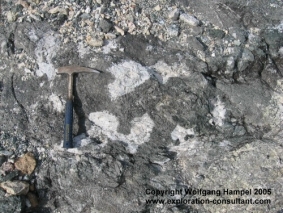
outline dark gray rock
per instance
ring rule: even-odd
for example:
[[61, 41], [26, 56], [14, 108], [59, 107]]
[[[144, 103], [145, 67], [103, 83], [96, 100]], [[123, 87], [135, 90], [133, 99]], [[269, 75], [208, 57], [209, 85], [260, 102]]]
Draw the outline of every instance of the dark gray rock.
[[19, 176], [19, 172], [17, 171], [12, 171], [6, 174], [4, 175], [6, 176], [2, 175], [1, 174], [0, 181], [2, 182], [9, 181], [14, 179], [18, 177]]
[[245, 70], [254, 60], [254, 56], [250, 50], [246, 49], [244, 49], [242, 53], [241, 58], [239, 60], [237, 65], [238, 69], [240, 72]]
[[4, 156], [0, 156], [0, 165], [1, 165], [6, 161], [6, 157]]
[[22, 204], [20, 196], [15, 196], [5, 197], [5, 192], [1, 190], [0, 193], [0, 210], [1, 212], [10, 213], [21, 213], [24, 209], [22, 208]]
[[283, 44], [282, 39], [283, 39], [282, 32], [280, 32], [276, 29], [272, 29], [274, 30], [268, 30], [264, 31], [264, 34], [263, 34], [265, 41], [266, 42], [268, 46], [269, 54], [271, 54], [272, 58], [276, 58], [278, 57], [278, 53], [279, 49]]
[[262, 79], [273, 89], [276, 90], [277, 85], [277, 81], [282, 75], [280, 71], [272, 61], [273, 60], [268, 60], [269, 63], [267, 64], [261, 74]]
[[213, 38], [216, 39], [221, 39], [225, 36], [225, 32], [219, 29], [209, 29], [208, 31], [208, 35]]
[[101, 28], [102, 32], [107, 33], [112, 29], [113, 25], [113, 24], [110, 20], [104, 19], [102, 19], [99, 23], [99, 27]]

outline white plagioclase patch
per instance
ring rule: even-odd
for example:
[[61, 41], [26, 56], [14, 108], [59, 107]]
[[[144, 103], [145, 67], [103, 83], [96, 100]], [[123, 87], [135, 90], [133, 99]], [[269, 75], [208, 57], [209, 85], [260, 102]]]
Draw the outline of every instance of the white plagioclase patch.
[[184, 64], [179, 64], [175, 63], [171, 66], [164, 62], [165, 61], [160, 60], [153, 66], [152, 66], [160, 76], [156, 76], [159, 81], [164, 84], [167, 83], [168, 79], [172, 77], [189, 76], [190, 76], [190, 72], [188, 70], [187, 66]]
[[28, 35], [29, 39], [33, 42], [37, 42], [39, 39], [39, 37], [38, 37], [36, 32], [34, 28], [32, 29], [28, 32]]
[[[189, 72], [187, 67], [184, 63], [179, 64], [175, 63], [171, 66], [167, 64], [163, 61], [159, 61], [153, 66], [148, 68], [143, 66], [136, 62], [132, 61], [125, 61], [119, 64], [116, 64], [109, 68], [108, 71], [115, 76], [115, 81], [108, 85], [109, 90], [112, 101], [116, 99], [116, 98], [131, 92], [134, 91], [135, 87], [140, 85], [150, 78], [150, 73], [154, 75], [160, 83], [167, 84], [168, 79], [172, 77], [178, 77], [187, 76], [187, 77], [191, 75], [191, 72]], [[154, 71], [153, 73], [152, 68]]]
[[113, 134], [112, 136], [111, 134], [109, 138], [114, 140], [116, 139], [115, 136], [119, 123], [119, 122], [116, 116], [113, 115], [106, 111], [104, 111], [100, 112], [90, 113], [89, 118], [90, 120], [94, 122], [96, 126], [100, 127], [101, 131], [106, 130], [110, 133], [114, 133]]
[[73, 147], [76, 148], [85, 146], [91, 143], [92, 142], [90, 138], [85, 135], [85, 133], [81, 133], [83, 134], [77, 135], [77, 136], [73, 138]]
[[[267, 137], [274, 137], [274, 135], [280, 135], [279, 132], [283, 132], [282, 130], [283, 122], [283, 79], [278, 79], [277, 81], [276, 92], [273, 93], [271, 99], [268, 104], [268, 105], [264, 111], [263, 112], [264, 116], [264, 120], [268, 122], [271, 127], [271, 129], [270, 133], [266, 134]], [[267, 135], [270, 134], [272, 135]]]
[[52, 57], [53, 59], [56, 55], [56, 54], [60, 47], [60, 43], [59, 36], [50, 31], [44, 35], [42, 39], [40, 39], [35, 50], [35, 54], [37, 59], [38, 66], [38, 70], [36, 70], [36, 75], [40, 77], [46, 74], [49, 80], [53, 80], [56, 74], [56, 71], [54, 66], [52, 62]]
[[128, 93], [132, 92], [135, 88], [143, 83], [150, 78], [150, 74], [148, 72], [146, 67], [144, 67], [140, 64], [133, 61], [123, 61], [122, 63], [116, 64], [115, 64], [107, 70], [115, 76], [115, 81], [112, 83], [108, 85], [108, 87], [111, 97], [112, 101], [119, 97]]
[[283, 20], [282, 20], [279, 25], [278, 25], [274, 28], [277, 29], [281, 34], [283, 31]]
[[178, 140], [183, 141], [184, 141], [186, 136], [188, 135], [193, 136], [194, 136], [195, 133], [194, 132], [193, 128], [189, 129], [186, 129], [178, 125], [176, 127], [171, 134], [171, 138], [174, 140], [180, 139]]
[[7, 66], [5, 65], [1, 65], [0, 68], [0, 70], [3, 70], [7, 68]]
[[230, 56], [227, 60], [226, 64], [226, 68], [230, 71], [232, 71], [234, 69], [235, 65], [235, 61], [234, 57]]
[[85, 57], [83, 56], [89, 53], [90, 51], [90, 47], [89, 46], [85, 46], [83, 42], [78, 42], [77, 51], [78, 49], [79, 57], [81, 58]]
[[53, 109], [54, 109], [58, 112], [63, 112], [64, 108], [64, 104], [62, 100], [61, 101], [60, 97], [54, 94], [53, 94], [49, 96], [49, 101], [51, 102]]
[[177, 125], [171, 134], [172, 140], [179, 140], [178, 145], [172, 144], [168, 146], [169, 151], [175, 152], [178, 160], [178, 167], [183, 171], [190, 171], [190, 173], [187, 177], [194, 183], [198, 183], [199, 179], [199, 174], [205, 174], [207, 170], [207, 167], [204, 162], [209, 162], [209, 151], [212, 149], [208, 149], [208, 142], [207, 138], [202, 138], [197, 134], [195, 134], [193, 128], [187, 129], [178, 125]]
[[180, 142], [181, 143], [177, 146], [169, 146], [169, 150], [172, 151], [177, 152], [177, 155], [182, 154], [180, 153], [185, 153], [189, 155], [192, 155], [196, 153], [196, 146], [197, 148], [199, 141], [194, 138], [185, 138], [188, 136], [195, 136], [195, 134], [193, 128], [187, 129], [178, 125], [176, 127], [171, 134], [171, 137], [174, 141], [179, 140]]
[[58, 158], [58, 152], [67, 152], [78, 155], [82, 155], [83, 153], [84, 152], [80, 150], [76, 147], [72, 148], [65, 149], [67, 148], [63, 148], [63, 139], [59, 145], [58, 145], [55, 143], [53, 147], [53, 149], [50, 149], [49, 154], [51, 158], [55, 161], [56, 161], [60, 160]]
[[24, 68], [24, 72], [27, 74], [32, 74], [31, 70], [27, 69], [29, 68]]
[[5, 37], [1, 35], [0, 36], [0, 53], [3, 54], [7, 54], [5, 50], [7, 45], [7, 41]]
[[134, 118], [131, 122], [132, 126], [130, 133], [128, 136], [128, 138], [129, 140], [134, 142], [134, 143], [139, 145], [150, 140], [150, 134], [154, 126], [154, 122], [151, 119], [147, 113], [142, 116], [143, 117], [138, 117]]
[[31, 116], [32, 114], [32, 116], [37, 113], [39, 112], [37, 112], [38, 106], [38, 102], [34, 102], [36, 103], [30, 105], [29, 108], [29, 112]]
[[226, 111], [224, 103], [220, 101], [219, 97], [217, 97], [217, 99], [215, 103], [214, 104], [214, 108], [212, 112], [211, 113], [213, 116], [214, 117], [210, 119], [209, 122], [212, 125], [223, 126], [225, 117]]
[[180, 15], [180, 20], [192, 26], [197, 26], [201, 23], [200, 22], [198, 19], [191, 15], [184, 13]]
[[98, 112], [90, 113], [89, 118], [94, 124], [88, 132], [89, 135], [93, 137], [100, 137], [101, 139], [107, 141], [107, 139], [105, 140], [104, 136], [112, 140], [122, 141], [128, 145], [127, 149], [130, 153], [134, 154], [137, 150], [138, 146], [144, 143], [149, 141], [152, 130], [154, 126], [154, 122], [151, 119], [148, 114], [145, 114], [141, 117], [134, 118], [131, 122], [132, 126], [131, 129], [130, 134], [126, 135], [118, 132], [119, 121], [118, 121], [117, 117], [113, 115], [107, 111]]
[[231, 142], [227, 140], [222, 140], [224, 141], [219, 142], [219, 148], [223, 149], [224, 150], [230, 150], [234, 147], [233, 146]]
[[104, 54], [108, 54], [111, 53], [112, 50], [114, 50], [114, 51], [118, 49], [118, 45], [116, 41], [117, 40], [110, 40], [105, 43], [107, 44], [102, 47], [103, 51]]

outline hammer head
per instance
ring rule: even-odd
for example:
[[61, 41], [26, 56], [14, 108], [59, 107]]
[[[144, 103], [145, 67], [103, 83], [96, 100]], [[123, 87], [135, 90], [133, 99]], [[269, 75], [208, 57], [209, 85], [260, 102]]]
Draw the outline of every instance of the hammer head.
[[85, 67], [78, 66], [76, 65], [71, 65], [73, 66], [69, 66], [59, 67], [58, 70], [58, 74], [66, 73], [67, 74], [71, 75], [75, 73], [94, 73], [99, 74], [100, 72], [100, 71], [93, 69]]

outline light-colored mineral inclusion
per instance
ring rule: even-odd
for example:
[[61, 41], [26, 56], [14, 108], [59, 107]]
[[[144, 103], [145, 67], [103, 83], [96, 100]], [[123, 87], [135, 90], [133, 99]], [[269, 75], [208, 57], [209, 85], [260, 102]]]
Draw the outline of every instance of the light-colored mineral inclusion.
[[35, 50], [36, 60], [38, 64], [38, 70], [36, 70], [36, 75], [40, 77], [46, 74], [49, 80], [53, 80], [56, 75], [56, 71], [54, 66], [52, 62], [52, 58], [54, 58], [60, 47], [60, 41], [59, 36], [50, 31], [45, 34], [43, 38], [40, 39]]
[[154, 122], [146, 112], [142, 117], [138, 117], [134, 118], [131, 122], [131, 127], [130, 134], [126, 135], [118, 132], [119, 121], [117, 117], [107, 111], [103, 111], [101, 112], [96, 112], [90, 113], [89, 118], [94, 124], [88, 132], [91, 137], [98, 137], [104, 142], [108, 142], [108, 138], [109, 139], [117, 141], [121, 141], [127, 144], [127, 149], [130, 153], [134, 154], [137, 150], [138, 146], [150, 140], [150, 136], [154, 126]]
[[109, 72], [115, 76], [115, 81], [108, 85], [109, 92], [112, 100], [114, 100], [119, 97], [128, 93], [132, 92], [138, 86], [142, 84], [147, 80], [150, 78], [150, 74], [148, 73], [147, 68], [136, 62], [132, 61], [123, 61], [122, 63], [116, 64], [115, 64], [108, 69]]

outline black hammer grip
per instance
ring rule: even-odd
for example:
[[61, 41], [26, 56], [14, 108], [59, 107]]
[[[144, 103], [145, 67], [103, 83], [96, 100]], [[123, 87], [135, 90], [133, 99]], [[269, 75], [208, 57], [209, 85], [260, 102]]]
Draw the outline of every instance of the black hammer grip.
[[71, 148], [73, 147], [72, 140], [72, 135], [73, 117], [73, 104], [71, 100], [67, 100], [66, 107], [65, 115], [64, 132], [64, 139], [63, 148]]

